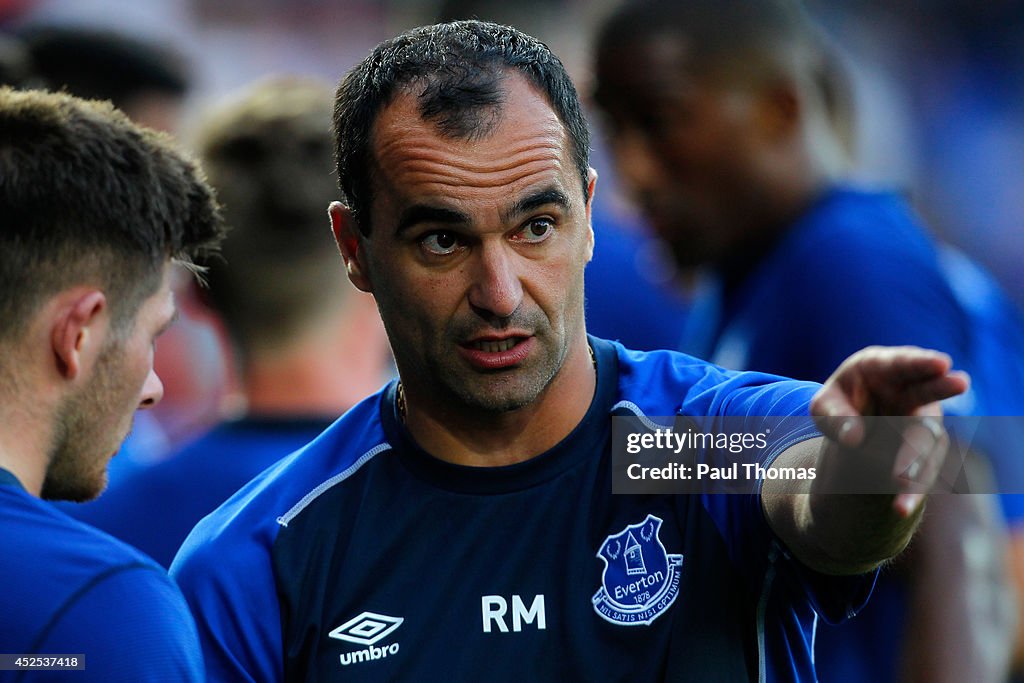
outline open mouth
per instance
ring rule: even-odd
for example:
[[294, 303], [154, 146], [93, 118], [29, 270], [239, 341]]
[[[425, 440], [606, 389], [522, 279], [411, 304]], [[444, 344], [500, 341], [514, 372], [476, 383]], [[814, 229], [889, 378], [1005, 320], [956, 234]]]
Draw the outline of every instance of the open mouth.
[[462, 343], [459, 348], [460, 354], [472, 365], [484, 371], [508, 370], [519, 366], [528, 360], [536, 346], [536, 341], [533, 336], [523, 335], [500, 338], [481, 338]]
[[526, 338], [523, 337], [512, 337], [502, 340], [480, 340], [469, 343], [469, 347], [475, 350], [490, 353], [499, 353], [509, 351]]

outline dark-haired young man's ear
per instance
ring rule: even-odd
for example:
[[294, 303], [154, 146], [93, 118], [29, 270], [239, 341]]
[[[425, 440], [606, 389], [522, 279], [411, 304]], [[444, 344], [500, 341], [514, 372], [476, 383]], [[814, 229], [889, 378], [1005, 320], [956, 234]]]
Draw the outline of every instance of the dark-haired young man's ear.
[[54, 370], [59, 378], [73, 382], [96, 361], [110, 331], [109, 309], [103, 292], [94, 288], [76, 288], [61, 293], [51, 301], [53, 313], [50, 326], [50, 344], [53, 356]]
[[330, 203], [329, 210], [332, 232], [345, 263], [349, 279], [359, 290], [372, 293], [372, 286], [368, 277], [358, 228], [352, 216], [351, 210], [339, 201]]

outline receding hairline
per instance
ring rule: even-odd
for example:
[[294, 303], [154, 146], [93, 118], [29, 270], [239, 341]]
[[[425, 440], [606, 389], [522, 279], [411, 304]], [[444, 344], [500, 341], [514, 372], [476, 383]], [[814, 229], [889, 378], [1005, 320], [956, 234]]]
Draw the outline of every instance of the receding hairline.
[[[420, 101], [420, 87], [429, 76], [413, 79], [396, 87], [386, 103], [378, 111], [370, 128], [369, 169], [374, 182], [378, 182], [381, 162], [379, 157], [380, 147], [379, 127], [384, 116], [402, 100], [407, 103], [416, 117], [416, 123], [421, 123], [445, 140], [470, 143], [487, 140], [495, 135], [505, 121], [509, 107], [515, 100], [507, 95], [516, 81], [530, 90], [550, 115], [552, 124], [557, 125], [561, 148], [560, 155], [566, 156], [574, 177], [578, 175], [573, 156], [573, 140], [566, 123], [560, 116], [544, 90], [517, 68], [501, 65], [501, 98], [499, 102], [487, 107], [494, 111], [485, 132], [468, 136], [447, 133], [442, 125], [424, 116]], [[581, 190], [586, 203], [588, 178], [584, 178], [584, 184]]]
[[580, 185], [586, 195], [590, 148], [590, 137], [576, 89], [560, 60], [543, 43], [511, 27], [475, 20], [465, 20], [413, 29], [380, 44], [344, 77], [337, 90], [334, 118], [336, 164], [338, 168], [339, 184], [360, 231], [367, 235], [371, 229], [372, 176], [368, 171], [370, 129], [380, 111], [392, 97], [394, 90], [418, 74], [436, 74], [443, 97], [452, 97], [456, 111], [476, 95], [471, 89], [464, 100], [457, 92], [463, 78], [475, 69], [488, 70], [493, 64], [503, 70], [520, 71], [546, 93], [550, 104], [561, 120], [570, 137], [572, 156], [580, 178]]

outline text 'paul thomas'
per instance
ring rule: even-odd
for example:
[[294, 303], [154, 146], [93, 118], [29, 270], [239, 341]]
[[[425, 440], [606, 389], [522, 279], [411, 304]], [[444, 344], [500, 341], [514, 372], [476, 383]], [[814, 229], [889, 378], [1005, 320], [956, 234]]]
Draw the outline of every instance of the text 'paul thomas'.
[[751, 480], [777, 479], [786, 480], [813, 480], [817, 475], [814, 467], [765, 467], [757, 463], [734, 463], [722, 466], [714, 466], [704, 463], [689, 465], [678, 463], [672, 463], [659, 467], [648, 467], [635, 463], [627, 467], [626, 473], [629, 478], [635, 480], [727, 480], [734, 481], [742, 479]]
[[[719, 462], [714, 464], [681, 458], [682, 462], [633, 462], [625, 468], [626, 478], [635, 481], [666, 480], [685, 481], [714, 481], [813, 480], [816, 475], [814, 467], [769, 467], [760, 462], [742, 462], [742, 457], [733, 462]], [[702, 431], [691, 429], [677, 431], [667, 428], [659, 428], [648, 431], [627, 433], [625, 452], [631, 455], [656, 452], [664, 454], [711, 452], [736, 454], [766, 450], [770, 430], [753, 433], [722, 431]]]

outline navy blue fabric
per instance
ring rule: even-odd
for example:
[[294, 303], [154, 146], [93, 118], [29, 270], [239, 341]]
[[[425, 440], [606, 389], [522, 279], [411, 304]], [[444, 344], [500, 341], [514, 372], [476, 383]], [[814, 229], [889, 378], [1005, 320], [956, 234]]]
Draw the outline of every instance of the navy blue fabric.
[[[587, 415], [570, 435], [549, 451], [521, 464], [494, 468], [460, 467], [433, 457], [415, 444], [396, 415], [394, 384], [356, 406], [308, 446], [268, 470], [197, 525], [171, 567], [195, 615], [211, 679], [237, 681], [326, 680], [504, 681], [609, 680], [653, 681], [812, 680], [811, 642], [818, 611], [838, 620], [857, 610], [869, 593], [874, 575], [841, 579], [817, 576], [789, 557], [766, 525], [758, 494], [707, 496], [611, 495], [610, 432], [611, 415], [736, 415], [752, 433], [760, 430], [767, 415], [803, 415], [817, 386], [757, 373], [734, 374], [676, 352], [639, 353], [591, 337], [598, 364], [598, 387]], [[788, 445], [817, 435], [810, 426], [772, 437], [761, 459], [767, 464]], [[605, 566], [628, 556], [645, 585], [606, 578]], [[634, 595], [641, 612], [609, 607], [609, 596]]]
[[284, 419], [253, 416], [219, 425], [165, 460], [131, 474], [112, 485], [97, 500], [83, 504], [68, 504], [61, 507], [74, 517], [111, 534], [148, 554], [164, 567], [169, 567], [182, 542], [198, 521], [211, 512], [246, 483], [275, 462], [311, 441], [331, 423], [328, 419]]
[[0, 652], [22, 654], [85, 654], [85, 672], [3, 672], [3, 681], [69, 681], [124, 682], [206, 681], [194, 623], [180, 592], [158, 565], [130, 547], [61, 513], [48, 503], [31, 496], [4, 471], [0, 470], [0, 584]]

